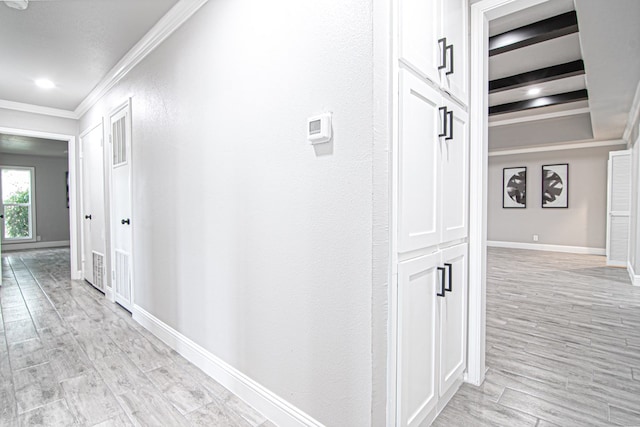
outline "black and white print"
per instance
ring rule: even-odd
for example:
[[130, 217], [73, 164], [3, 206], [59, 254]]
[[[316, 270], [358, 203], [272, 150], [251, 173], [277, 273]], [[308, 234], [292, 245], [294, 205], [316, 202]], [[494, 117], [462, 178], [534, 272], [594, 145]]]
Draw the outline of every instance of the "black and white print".
[[526, 167], [503, 168], [503, 208], [526, 208]]
[[568, 208], [568, 164], [556, 164], [552, 165], [542, 165], [542, 208]]

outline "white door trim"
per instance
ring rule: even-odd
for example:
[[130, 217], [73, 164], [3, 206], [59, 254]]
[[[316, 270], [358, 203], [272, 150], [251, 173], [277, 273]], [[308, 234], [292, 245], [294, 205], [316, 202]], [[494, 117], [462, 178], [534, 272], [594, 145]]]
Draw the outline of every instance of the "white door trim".
[[77, 155], [76, 138], [74, 135], [70, 135], [46, 132], [5, 127], [0, 127], [0, 133], [6, 133], [14, 135], [36, 137], [40, 138], [68, 141], [68, 159], [69, 181], [69, 211], [70, 233], [70, 251], [71, 279], [76, 280], [81, 279], [82, 273], [79, 267], [78, 259], [79, 249], [78, 216], [77, 181]]
[[486, 249], [488, 134], [488, 26], [489, 21], [547, 1], [549, 0], [483, 0], [471, 6], [470, 35], [470, 69], [472, 70], [470, 82], [470, 192], [469, 245], [469, 319], [468, 368], [466, 381], [479, 386], [485, 378], [486, 292]]

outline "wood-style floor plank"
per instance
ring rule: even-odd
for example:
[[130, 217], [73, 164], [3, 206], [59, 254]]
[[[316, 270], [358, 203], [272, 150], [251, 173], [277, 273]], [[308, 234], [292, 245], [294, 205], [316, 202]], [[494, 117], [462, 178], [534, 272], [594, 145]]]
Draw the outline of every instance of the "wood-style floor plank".
[[[36, 425], [57, 426], [181, 426], [200, 425], [233, 427], [242, 426], [273, 426], [264, 417], [133, 321], [130, 314], [105, 299], [103, 295], [85, 282], [69, 280], [69, 249], [50, 249], [3, 254], [2, 284], [0, 288], [0, 426]], [[625, 412], [619, 412], [619, 417], [630, 416]]]
[[475, 426], [479, 425], [510, 426], [529, 425], [532, 416], [537, 427], [564, 426], [640, 426], [640, 288], [631, 286], [626, 269], [606, 267], [605, 258], [600, 256], [494, 248], [489, 248], [487, 272], [487, 361], [488, 370], [484, 384], [478, 388], [465, 383], [433, 424], [437, 426]]

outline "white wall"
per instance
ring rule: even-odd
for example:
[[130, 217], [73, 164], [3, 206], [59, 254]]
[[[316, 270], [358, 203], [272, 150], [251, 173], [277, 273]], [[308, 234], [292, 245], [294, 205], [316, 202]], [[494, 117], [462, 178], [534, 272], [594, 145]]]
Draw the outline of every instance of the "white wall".
[[[69, 210], [66, 205], [66, 189], [65, 174], [68, 170], [68, 159], [64, 158], [3, 154], [1, 156], [1, 164], [5, 166], [27, 166], [35, 168], [35, 195], [36, 217], [35, 231], [41, 238], [41, 242], [52, 242], [69, 241]], [[10, 249], [10, 244], [6, 244], [5, 249]]]
[[[325, 0], [313, 4], [296, 1], [218, 0], [209, 2], [147, 58], [81, 119], [82, 130], [130, 96], [133, 101], [133, 203], [135, 304], [139, 306], [294, 405], [326, 425], [361, 426], [372, 424], [372, 353], [373, 71], [372, 0]], [[333, 112], [334, 142], [314, 147], [305, 140], [306, 117], [326, 111]]]
[[52, 133], [75, 136], [77, 133], [77, 120], [50, 116], [0, 108], [0, 127]]
[[[625, 149], [621, 146], [614, 146], [498, 156], [489, 157], [488, 198], [488, 241], [526, 243], [604, 249], [606, 245], [607, 163], [609, 151]], [[565, 209], [541, 208], [541, 165], [557, 163], [569, 163], [569, 207]], [[503, 167], [527, 166], [527, 205], [525, 209], [502, 209], [502, 181]], [[532, 238], [535, 233], [539, 236], [539, 242], [534, 242]]]

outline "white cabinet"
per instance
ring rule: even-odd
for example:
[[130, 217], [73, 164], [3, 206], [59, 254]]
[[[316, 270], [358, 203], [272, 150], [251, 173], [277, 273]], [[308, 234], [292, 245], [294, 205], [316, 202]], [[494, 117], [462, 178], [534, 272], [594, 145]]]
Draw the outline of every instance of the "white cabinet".
[[403, 253], [467, 237], [468, 186], [468, 174], [467, 113], [419, 78], [405, 70], [400, 70], [399, 129], [398, 157], [399, 161], [398, 194], [398, 252]]
[[466, 347], [467, 245], [463, 244], [448, 249], [400, 263], [398, 274], [398, 402], [398, 426], [424, 425], [434, 420], [441, 403], [446, 401], [461, 383], [466, 360]]
[[448, 101], [443, 97], [442, 103], [447, 109], [447, 124], [452, 127], [449, 137], [442, 140], [440, 147], [441, 171], [441, 201], [442, 231], [441, 242], [447, 242], [468, 237], [468, 227], [469, 150], [468, 137], [468, 114], [454, 102]]
[[464, 104], [468, 104], [468, 5], [467, 0], [399, 0], [399, 59], [424, 77], [438, 84]]
[[397, 99], [394, 117], [397, 127], [396, 160], [394, 225], [397, 231], [396, 248], [398, 263], [396, 314], [392, 320], [397, 332], [395, 342], [396, 367], [393, 371], [396, 383], [395, 426], [428, 426], [443, 408], [461, 384], [466, 366], [467, 326], [467, 251], [469, 194], [468, 97], [468, 0], [394, 0], [398, 13], [394, 35], [397, 39]]
[[446, 296], [439, 299], [439, 329], [440, 333], [439, 360], [439, 397], [447, 397], [461, 381], [466, 366], [467, 306], [467, 281], [468, 277], [467, 262], [467, 245], [463, 244], [442, 250], [442, 262], [445, 268], [446, 282]]
[[438, 397], [437, 386], [437, 362], [436, 355], [438, 318], [437, 313], [437, 294], [441, 288], [440, 277], [440, 252], [417, 258], [399, 264], [398, 279], [398, 382], [399, 426], [418, 426], [435, 411]]

